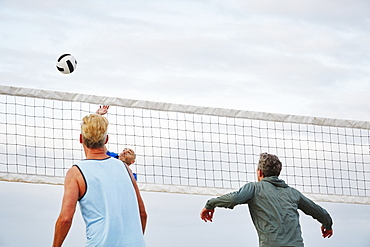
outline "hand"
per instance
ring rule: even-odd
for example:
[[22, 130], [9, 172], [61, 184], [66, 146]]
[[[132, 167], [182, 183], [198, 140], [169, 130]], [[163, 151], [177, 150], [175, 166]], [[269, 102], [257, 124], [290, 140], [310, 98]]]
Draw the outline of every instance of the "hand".
[[109, 108], [109, 106], [105, 105], [101, 106], [100, 106], [98, 110], [97, 109], [96, 114], [103, 115], [107, 113]]
[[213, 215], [215, 210], [214, 209], [210, 210], [205, 208], [204, 207], [200, 214], [201, 219], [205, 221], [205, 222], [209, 221], [212, 222]]
[[325, 229], [322, 225], [321, 228], [321, 230], [323, 238], [327, 238], [325, 237], [330, 238], [333, 234], [333, 230], [329, 230]]

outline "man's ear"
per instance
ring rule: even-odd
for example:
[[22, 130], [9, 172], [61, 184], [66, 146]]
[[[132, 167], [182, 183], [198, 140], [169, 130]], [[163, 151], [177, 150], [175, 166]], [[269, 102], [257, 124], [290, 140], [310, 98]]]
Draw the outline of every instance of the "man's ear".
[[83, 142], [83, 138], [81, 133], [80, 135], [79, 140], [82, 145]]
[[107, 143], [109, 138], [108, 139], [108, 135], [106, 135], [106, 139], [104, 144], [106, 144]]
[[262, 170], [258, 169], [257, 168], [257, 172], [259, 177], [263, 177], [263, 173]]

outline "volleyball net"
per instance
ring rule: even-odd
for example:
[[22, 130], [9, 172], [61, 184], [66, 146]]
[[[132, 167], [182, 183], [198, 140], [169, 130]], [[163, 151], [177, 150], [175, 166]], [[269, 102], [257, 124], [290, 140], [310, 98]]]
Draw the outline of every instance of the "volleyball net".
[[137, 155], [136, 163], [131, 166], [132, 170], [137, 173], [140, 190], [195, 194], [219, 195], [236, 190], [247, 182], [256, 181], [256, 170], [260, 153], [265, 152], [276, 154], [282, 162], [283, 168], [280, 176], [291, 186], [296, 188], [314, 200], [321, 201], [370, 204], [370, 122], [265, 113], [154, 102], [72, 93], [4, 86], [0, 86], [0, 180], [35, 183], [62, 184], [67, 170], [79, 160], [84, 159], [83, 149], [79, 141], [81, 119], [86, 115], [93, 113], [102, 105], [110, 105], [109, 112], [105, 115], [110, 123], [108, 131], [109, 137], [108, 150], [118, 153], [126, 147], [134, 149]]

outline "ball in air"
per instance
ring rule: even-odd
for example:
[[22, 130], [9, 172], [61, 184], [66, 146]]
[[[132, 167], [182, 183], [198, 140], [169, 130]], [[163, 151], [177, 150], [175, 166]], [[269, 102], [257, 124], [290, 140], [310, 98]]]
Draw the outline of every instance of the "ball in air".
[[56, 63], [56, 66], [59, 71], [64, 74], [69, 74], [76, 70], [77, 65], [77, 61], [76, 60], [72, 55], [68, 54], [62, 54], [58, 59]]

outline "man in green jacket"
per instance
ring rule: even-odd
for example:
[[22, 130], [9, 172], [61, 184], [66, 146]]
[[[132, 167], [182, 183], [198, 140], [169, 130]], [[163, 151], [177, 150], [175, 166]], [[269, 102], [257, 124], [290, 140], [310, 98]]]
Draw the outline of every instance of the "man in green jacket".
[[276, 247], [287, 246], [304, 247], [299, 221], [299, 216], [298, 209], [302, 210], [305, 214], [310, 215], [322, 224], [321, 229], [323, 238], [329, 238], [333, 235], [332, 224], [332, 219], [327, 211], [306, 197], [297, 190], [288, 186], [284, 181], [278, 178], [282, 169], [282, 165], [278, 157], [274, 155], [266, 153], [261, 153], [257, 171], [258, 182], [247, 183], [237, 191], [215, 198], [208, 200], [200, 215], [201, 219], [205, 221], [212, 221], [215, 207], [221, 207], [233, 209], [235, 205], [244, 204], [248, 204], [251, 216], [259, 237], [259, 247]]

